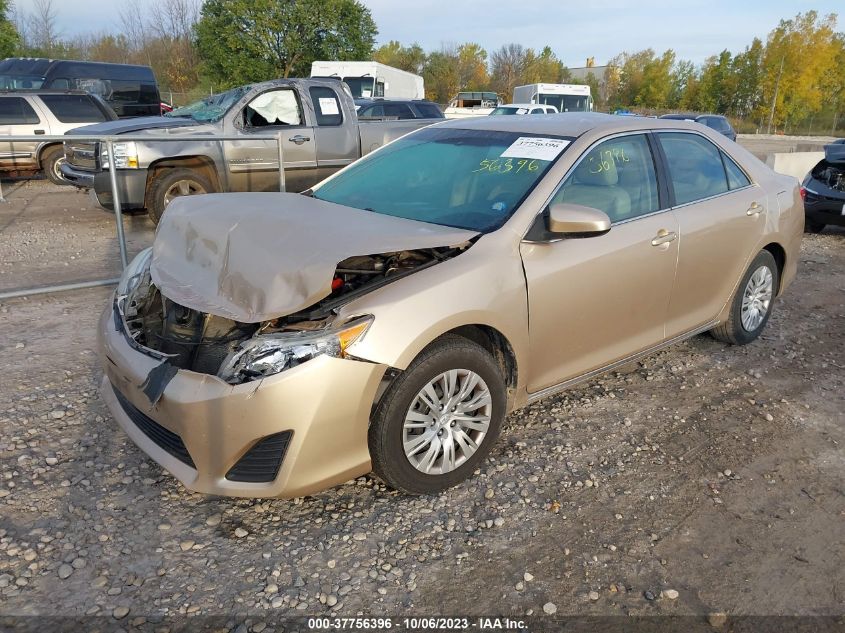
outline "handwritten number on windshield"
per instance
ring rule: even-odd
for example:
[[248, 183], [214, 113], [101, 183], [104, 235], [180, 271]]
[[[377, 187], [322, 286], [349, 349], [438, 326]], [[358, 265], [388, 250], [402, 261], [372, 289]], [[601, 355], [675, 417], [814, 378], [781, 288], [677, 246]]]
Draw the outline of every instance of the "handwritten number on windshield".
[[516, 160], [509, 158], [504, 160], [500, 159], [489, 160], [485, 159], [480, 162], [479, 168], [472, 172], [482, 172], [499, 173], [503, 174], [511, 172], [518, 173], [524, 170], [529, 172], [533, 172], [539, 170], [540, 166], [536, 160], [520, 159]]

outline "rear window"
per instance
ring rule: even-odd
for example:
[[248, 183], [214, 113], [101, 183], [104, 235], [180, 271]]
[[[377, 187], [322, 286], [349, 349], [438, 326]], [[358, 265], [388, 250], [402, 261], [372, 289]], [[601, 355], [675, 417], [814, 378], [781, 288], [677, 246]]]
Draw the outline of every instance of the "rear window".
[[8, 125], [37, 124], [41, 121], [30, 105], [24, 98], [18, 97], [0, 97], [0, 124]]
[[85, 95], [40, 95], [41, 100], [50, 110], [58, 120], [64, 123], [93, 123], [106, 121], [107, 117], [93, 99]]
[[434, 104], [428, 103], [415, 103], [414, 106], [418, 111], [422, 118], [445, 118], [439, 107]]

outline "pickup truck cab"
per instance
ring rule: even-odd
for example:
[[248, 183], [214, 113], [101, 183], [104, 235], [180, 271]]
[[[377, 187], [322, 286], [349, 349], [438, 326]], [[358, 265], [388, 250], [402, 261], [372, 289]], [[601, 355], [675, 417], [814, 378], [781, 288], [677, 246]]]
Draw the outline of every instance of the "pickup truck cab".
[[[87, 126], [70, 131], [68, 135], [97, 135], [170, 136], [174, 141], [136, 140], [115, 144], [114, 148], [122, 210], [146, 209], [157, 224], [169, 201], [179, 196], [214, 192], [279, 191], [278, 142], [254, 137], [281, 135], [286, 191], [303, 191], [371, 151], [409, 132], [443, 119], [416, 119], [393, 121], [358, 121], [353, 99], [347, 87], [336, 81], [305, 79], [283, 79], [239, 87], [174, 110], [165, 117], [149, 117]], [[79, 186], [93, 188], [100, 204], [107, 208], [113, 207], [105, 143], [68, 140], [65, 144], [66, 161], [61, 169], [65, 179]], [[198, 136], [240, 137], [234, 141], [192, 140]]]

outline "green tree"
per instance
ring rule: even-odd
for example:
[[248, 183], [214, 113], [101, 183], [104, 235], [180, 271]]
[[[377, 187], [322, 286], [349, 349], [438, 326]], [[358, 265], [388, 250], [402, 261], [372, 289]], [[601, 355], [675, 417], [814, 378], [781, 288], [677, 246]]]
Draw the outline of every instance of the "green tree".
[[10, 0], [0, 0], [0, 57], [5, 58], [14, 55], [17, 50], [20, 43], [20, 37], [14, 24], [9, 18], [9, 13], [12, 7]]
[[747, 117], [760, 105], [760, 84], [763, 70], [764, 48], [762, 41], [755, 37], [751, 45], [733, 58], [732, 73], [734, 77], [734, 91], [730, 106], [730, 113], [740, 117]]
[[428, 55], [423, 73], [426, 93], [426, 97], [438, 103], [445, 104], [459, 91], [461, 87], [456, 55], [455, 51], [446, 49], [432, 53]]
[[563, 64], [557, 57], [550, 47], [546, 45], [539, 55], [535, 55], [532, 49], [528, 49], [526, 58], [524, 75], [521, 78], [521, 84], [540, 83], [561, 83], [565, 70]]
[[382, 45], [373, 52], [373, 60], [396, 68], [417, 74], [421, 74], [426, 62], [426, 53], [418, 43], [414, 43], [409, 46], [402, 46], [399, 41], [392, 40], [387, 43]]
[[487, 87], [489, 79], [487, 68], [487, 52], [477, 43], [466, 43], [459, 46], [455, 52], [458, 76], [459, 90], [481, 90]]
[[371, 56], [377, 30], [369, 10], [357, 0], [205, 0], [196, 29], [197, 45], [207, 73], [225, 86], [289, 76], [309, 76], [311, 62], [317, 59], [342, 60], [362, 60]]
[[724, 50], [717, 56], [712, 56], [706, 60], [699, 77], [699, 86], [698, 97], [694, 107], [698, 110], [708, 112], [727, 113], [734, 97], [736, 85], [732, 56], [729, 51]]

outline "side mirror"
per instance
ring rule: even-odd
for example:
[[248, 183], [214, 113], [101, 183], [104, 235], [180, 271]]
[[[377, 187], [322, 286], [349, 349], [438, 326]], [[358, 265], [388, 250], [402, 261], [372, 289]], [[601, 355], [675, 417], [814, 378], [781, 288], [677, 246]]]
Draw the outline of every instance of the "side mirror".
[[567, 203], [559, 203], [550, 205], [547, 220], [547, 229], [550, 234], [567, 234], [585, 236], [600, 235], [609, 231], [611, 227], [611, 221], [607, 214], [600, 210], [585, 206]]

